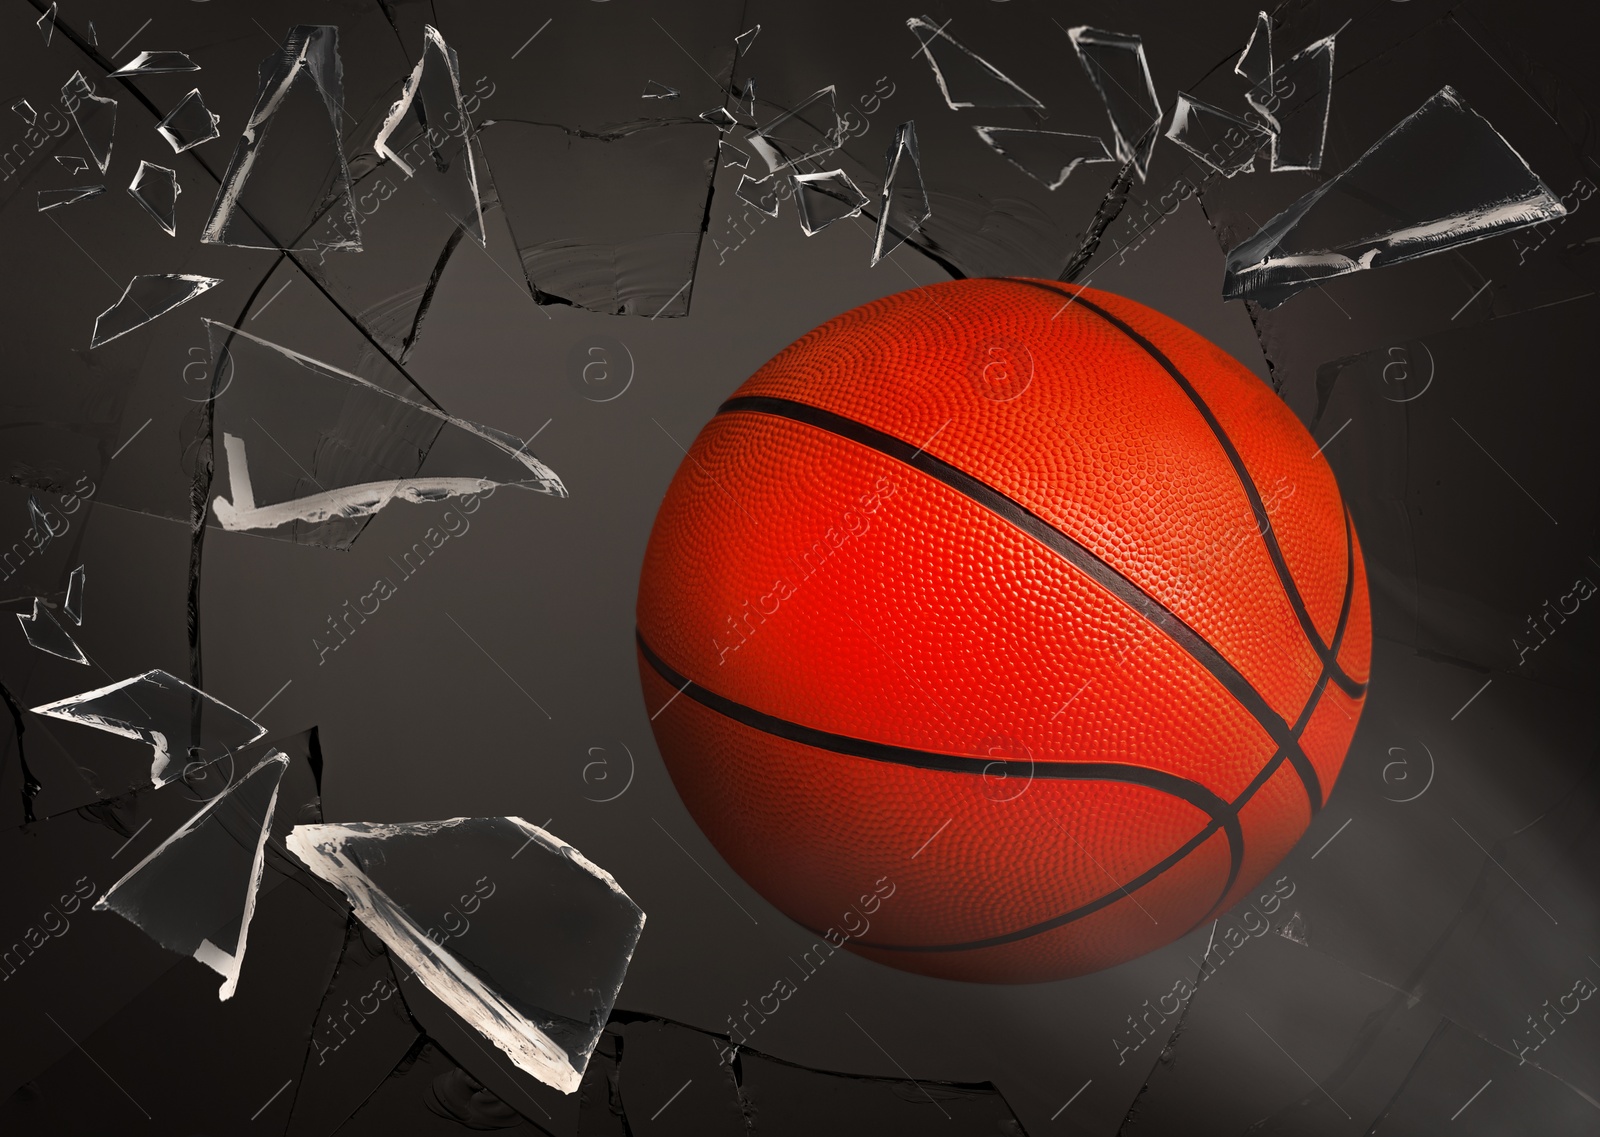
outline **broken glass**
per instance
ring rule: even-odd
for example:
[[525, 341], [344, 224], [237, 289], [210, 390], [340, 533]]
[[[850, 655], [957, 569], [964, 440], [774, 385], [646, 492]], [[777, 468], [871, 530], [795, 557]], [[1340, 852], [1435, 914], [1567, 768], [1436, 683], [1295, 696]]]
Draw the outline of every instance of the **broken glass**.
[[198, 88], [190, 91], [169, 114], [157, 124], [156, 130], [172, 147], [175, 153], [181, 153], [210, 140], [220, 137], [218, 126], [221, 117], [208, 111]]
[[84, 172], [89, 168], [89, 161], [81, 156], [69, 155], [57, 155], [56, 160], [67, 169], [68, 173], [74, 175]]
[[725, 107], [720, 106], [701, 113], [698, 117], [702, 120], [717, 126], [720, 131], [726, 131], [741, 124]]
[[1097, 137], [1079, 134], [1031, 129], [975, 126], [974, 130], [986, 144], [1022, 171], [1052, 190], [1061, 186], [1080, 165], [1114, 161], [1103, 140]]
[[741, 115], [747, 118], [753, 119], [756, 113], [755, 92], [755, 79], [747, 79], [741, 89], [735, 88], [732, 93], [734, 100], [734, 109]]
[[[223, 529], [270, 530], [293, 526], [289, 533], [320, 543], [347, 543], [360, 528], [360, 520], [396, 500], [419, 502], [490, 492], [498, 486], [513, 485], [565, 497], [561, 479], [528, 451], [528, 441], [453, 416], [356, 375], [227, 325], [207, 320], [214, 361], [229, 360], [239, 376], [225, 398], [216, 401], [214, 427], [220, 437], [229, 497], [217, 492], [211, 505]], [[399, 389], [417, 390], [394, 368], [389, 381]]]
[[153, 749], [150, 782], [158, 787], [185, 775], [190, 767], [214, 761], [263, 737], [266, 729], [231, 707], [159, 668], [120, 682], [32, 708], [35, 713], [91, 727], [145, 743]]
[[1272, 138], [1272, 171], [1321, 169], [1330, 113], [1334, 60], [1334, 36], [1328, 36], [1311, 44], [1290, 58], [1274, 80], [1291, 92], [1272, 116], [1276, 123]]
[[111, 160], [117, 113], [117, 100], [94, 94], [92, 86], [81, 71], [77, 71], [62, 88], [62, 105], [66, 107], [101, 173], [105, 173]]
[[262, 876], [264, 849], [277, 802], [279, 783], [290, 762], [287, 755], [274, 751], [236, 783], [206, 803], [199, 812], [120, 879], [96, 902], [95, 909], [115, 911], [168, 949], [191, 956], [224, 977], [217, 997], [227, 1001], [237, 986]]
[[39, 598], [34, 598], [32, 614], [16, 613], [28, 643], [37, 649], [73, 662], [87, 665], [89, 661], [80, 648]]
[[[390, 1137], [398, 1132], [421, 1137], [452, 1137], [465, 1131], [491, 1131], [534, 1136], [551, 1132], [525, 1117], [463, 1068], [434, 1040], [420, 1035], [387, 1077], [334, 1133], [339, 1137]], [[323, 1127], [309, 1132], [327, 1133]]]
[[89, 347], [98, 347], [138, 328], [222, 283], [221, 279], [189, 274], [151, 274], [134, 276], [117, 302], [97, 317]]
[[644, 923], [644, 915], [608, 874], [543, 830], [513, 816], [412, 823], [299, 826], [289, 835], [289, 849], [317, 874], [346, 893], [358, 918], [376, 933], [430, 991], [509, 1056], [518, 1068], [563, 1092], [575, 1091], [611, 1008]]
[[1568, 210], [1488, 121], [1471, 109], [1452, 87], [1445, 87], [1392, 129], [1346, 169], [1267, 222], [1256, 235], [1228, 252], [1223, 298], [1253, 300], [1270, 309], [1322, 280], [1407, 261], [1564, 216]]
[[779, 183], [770, 174], [762, 178], [756, 178], [746, 174], [741, 176], [735, 191], [736, 197], [769, 216], [778, 217], [781, 201], [777, 189]]
[[1234, 73], [1250, 82], [1252, 89], [1264, 93], [1269, 90], [1273, 69], [1271, 20], [1266, 11], [1260, 11], [1249, 39], [1234, 66]]
[[44, 212], [99, 196], [105, 192], [106, 187], [102, 185], [85, 185], [56, 189], [39, 191], [37, 197], [37, 212]]
[[338, 29], [332, 26], [296, 25], [288, 33], [281, 48], [260, 62], [258, 96], [220, 185], [201, 238], [203, 242], [258, 248], [319, 251], [360, 249], [359, 229], [351, 193], [351, 179], [342, 142], [343, 72], [338, 52]]
[[795, 106], [748, 135], [745, 141], [766, 161], [769, 171], [773, 172], [805, 162], [819, 161], [836, 149], [840, 141], [840, 121], [836, 104], [836, 88], [832, 84], [815, 92]]
[[908, 121], [897, 126], [887, 151], [885, 174], [878, 204], [879, 212], [876, 225], [871, 263], [875, 265], [918, 230], [931, 214], [927, 191], [922, 177], [914, 122]]
[[[705, 1137], [743, 1137], [747, 1132], [744, 1112], [732, 1066], [725, 1060], [726, 1042], [710, 1034], [660, 1019], [615, 1024], [610, 1030], [621, 1028], [621, 1059], [616, 1078], [619, 1102], [631, 1137], [667, 1137], [692, 1131]], [[826, 1128], [836, 1133], [843, 1118], [837, 1118]]]
[[814, 235], [837, 221], [859, 215], [869, 199], [841, 168], [822, 172], [794, 175], [792, 179], [801, 225], [807, 236]]
[[37, 121], [38, 113], [26, 98], [18, 98], [11, 105], [11, 109], [29, 125], [33, 125]]
[[76, 625], [81, 626], [83, 622], [83, 607], [86, 582], [86, 565], [79, 565], [71, 572], [63, 605], [63, 613]]
[[1253, 170], [1257, 150], [1270, 139], [1267, 133], [1251, 122], [1179, 92], [1172, 120], [1165, 135], [1212, 169], [1226, 177]]
[[45, 12], [35, 21], [36, 27], [40, 32], [47, 47], [50, 43], [53, 35], [59, 3], [53, 2]]
[[1116, 158], [1122, 162], [1132, 162], [1141, 182], [1145, 179], [1160, 130], [1163, 113], [1154, 85], [1141, 37], [1078, 26], [1068, 32], [1082, 66], [1103, 100], [1113, 130]]
[[645, 99], [671, 100], [679, 97], [681, 92], [676, 89], [652, 79], [647, 79], [641, 97]]
[[129, 193], [161, 226], [168, 235], [176, 235], [176, 212], [177, 198], [181, 190], [174, 170], [142, 160], [138, 169], [128, 188]]
[[734, 42], [737, 48], [737, 54], [742, 57], [750, 48], [761, 29], [761, 25], [758, 23], [734, 37]]
[[424, 26], [422, 54], [374, 141], [374, 148], [378, 155], [392, 161], [407, 178], [417, 177], [419, 187], [481, 246], [487, 247], [478, 177], [473, 158], [473, 123], [463, 101], [457, 56], [434, 27]]
[[178, 51], [161, 51], [141, 51], [132, 59], [117, 70], [111, 73], [111, 77], [119, 77], [148, 74], [197, 71], [201, 69], [186, 53]]
[[937, 24], [929, 17], [909, 17], [905, 23], [919, 43], [947, 105], [952, 109], [979, 107], [1025, 107], [1042, 110], [1044, 105], [988, 61], [964, 46], [945, 31], [949, 23]]

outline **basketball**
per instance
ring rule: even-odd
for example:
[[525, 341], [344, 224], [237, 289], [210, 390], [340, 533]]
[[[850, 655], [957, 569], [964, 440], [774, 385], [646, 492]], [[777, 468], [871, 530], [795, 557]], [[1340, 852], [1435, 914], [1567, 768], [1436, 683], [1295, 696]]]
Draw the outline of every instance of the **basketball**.
[[1101, 970], [1165, 945], [1247, 897], [1295, 845], [1332, 790], [1363, 707], [1372, 638], [1362, 552], [1333, 475], [1307, 431], [1270, 387], [1209, 341], [1148, 307], [1092, 288], [1018, 278], [957, 280], [881, 298], [832, 319], [781, 351], [727, 399], [699, 434], [664, 495], [644, 557], [636, 612], [642, 695], [667, 770], [692, 817], [730, 866], [768, 901], [831, 945], [901, 969], [960, 981], [1037, 983]]

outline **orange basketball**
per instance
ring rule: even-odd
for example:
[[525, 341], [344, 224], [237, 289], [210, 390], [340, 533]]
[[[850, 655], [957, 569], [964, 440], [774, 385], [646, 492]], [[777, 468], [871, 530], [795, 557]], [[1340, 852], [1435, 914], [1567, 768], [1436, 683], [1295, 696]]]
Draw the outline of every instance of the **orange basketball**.
[[1361, 712], [1369, 666], [1370, 618], [1362, 556], [1332, 472], [1287, 406], [1242, 365], [1194, 332], [1142, 305], [1102, 292], [1038, 279], [975, 279], [931, 286], [876, 300], [825, 323], [778, 354], [727, 400], [701, 432], [665, 494], [644, 559], [637, 613], [643, 695], [664, 761], [690, 813], [733, 869], [779, 909], [833, 943], [897, 968], [956, 979], [1028, 983], [1093, 972], [1162, 946], [1241, 900], [1295, 844], [1333, 787]]

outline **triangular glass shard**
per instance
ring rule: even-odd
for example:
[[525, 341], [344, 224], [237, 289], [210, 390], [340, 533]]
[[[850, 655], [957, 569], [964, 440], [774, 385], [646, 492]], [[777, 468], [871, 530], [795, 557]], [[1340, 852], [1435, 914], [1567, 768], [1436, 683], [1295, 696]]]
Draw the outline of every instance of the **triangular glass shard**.
[[51, 523], [52, 514], [48, 514], [41, 507], [36, 496], [31, 492], [28, 497], [29, 519], [36, 535], [42, 535], [41, 548], [43, 543], [47, 543], [49, 539], [59, 535], [65, 531], [65, 523], [60, 529]]
[[407, 178], [417, 177], [422, 190], [482, 247], [487, 247], [477, 172], [473, 161], [472, 120], [463, 103], [457, 56], [434, 27], [424, 26], [421, 57], [406, 82], [399, 99], [392, 106], [374, 144], [377, 154], [394, 162]]
[[1407, 261], [1564, 216], [1568, 210], [1490, 123], [1472, 110], [1452, 87], [1446, 86], [1381, 138], [1352, 165], [1267, 222], [1260, 232], [1227, 253], [1223, 298], [1248, 299], [1272, 308], [1313, 284], [1355, 272]]
[[111, 73], [111, 77], [178, 72], [197, 71], [201, 69], [187, 54], [177, 51], [143, 51], [116, 71]]
[[734, 88], [732, 92], [734, 99], [734, 110], [739, 114], [751, 119], [755, 118], [755, 79], [747, 79], [742, 89]]
[[977, 126], [973, 129], [990, 147], [1024, 172], [1054, 190], [1064, 183], [1077, 167], [1083, 164], [1111, 162], [1115, 160], [1101, 138], [1080, 134], [1016, 128]]
[[720, 106], [701, 113], [698, 117], [702, 120], [717, 126], [720, 131], [725, 132], [740, 123], [725, 107]]
[[26, 638], [34, 648], [73, 662], [87, 665], [89, 661], [80, 648], [39, 598], [34, 598], [32, 614], [16, 613]]
[[759, 153], [773, 172], [803, 161], [815, 161], [829, 154], [840, 144], [840, 123], [836, 105], [836, 87], [831, 85], [815, 92], [796, 106], [750, 134], [745, 141]]
[[648, 79], [644, 87], [641, 98], [669, 100], [678, 98], [681, 92], [676, 89], [652, 79]]
[[735, 192], [738, 198], [770, 217], [778, 217], [781, 202], [776, 192], [776, 188], [772, 175], [759, 179], [746, 174], [742, 176]]
[[[507, 484], [564, 497], [567, 493], [558, 476], [529, 452], [527, 441], [450, 415], [346, 371], [232, 327], [207, 320], [213, 361], [226, 357], [236, 377], [226, 396], [215, 404], [215, 430], [220, 437], [228, 473], [226, 498], [220, 481], [212, 504], [219, 523], [229, 530], [267, 530], [333, 522], [331, 541], [318, 534], [317, 543], [348, 543], [360, 526], [352, 523], [399, 499], [415, 503], [488, 492]], [[416, 391], [398, 368], [387, 378], [396, 389]]]
[[1264, 93], [1269, 92], [1273, 66], [1271, 35], [1271, 21], [1267, 12], [1261, 10], [1249, 40], [1234, 66], [1234, 73], [1251, 83], [1252, 88]]
[[931, 208], [920, 170], [920, 160], [914, 123], [909, 121], [897, 126], [886, 156], [886, 172], [879, 200], [879, 212], [871, 263], [875, 265], [902, 243], [931, 215]]
[[153, 164], [143, 159], [127, 191], [154, 217], [168, 235], [176, 235], [176, 210], [177, 198], [181, 190], [174, 170]]
[[1172, 120], [1165, 135], [1206, 165], [1226, 177], [1253, 170], [1257, 151], [1270, 140], [1268, 133], [1249, 121], [1179, 92]]
[[301, 825], [292, 830], [286, 844], [315, 874], [345, 891], [357, 917], [378, 936], [426, 988], [504, 1052], [521, 1070], [566, 1093], [576, 1090], [620, 988], [646, 917], [607, 872], [544, 830], [514, 816], [398, 824]]
[[1163, 112], [1156, 94], [1141, 37], [1079, 26], [1068, 31], [1082, 65], [1104, 102], [1113, 131], [1116, 157], [1121, 162], [1132, 162], [1141, 181], [1147, 176], [1149, 163], [1159, 134]]
[[83, 608], [86, 583], [86, 565], [79, 565], [70, 574], [63, 607], [64, 614], [76, 625], [81, 626], [83, 622]]
[[90, 20], [87, 25], [87, 39], [91, 46], [98, 46], [98, 36], [95, 25], [93, 20]]
[[81, 156], [71, 155], [57, 155], [56, 160], [65, 167], [69, 174], [74, 175], [84, 172], [89, 168], [89, 161]]
[[748, 51], [761, 29], [761, 25], [759, 23], [735, 36], [734, 42], [737, 47], [737, 53], [740, 57]]
[[952, 109], [979, 107], [1026, 107], [1043, 110], [1043, 104], [993, 65], [958, 42], [929, 17], [908, 17], [906, 24], [921, 46], [921, 52], [927, 60], [946, 103]]
[[236, 990], [264, 866], [264, 852], [278, 798], [279, 784], [289, 763], [287, 755], [275, 750], [236, 783], [218, 795], [117, 882], [93, 905], [96, 911], [115, 911], [167, 949], [195, 958], [224, 978], [217, 997], [226, 1001]]
[[859, 215], [869, 199], [841, 168], [814, 173], [793, 175], [796, 203], [802, 227], [807, 236], [814, 235], [837, 221]]
[[37, 119], [38, 113], [26, 98], [18, 98], [11, 105], [11, 109], [23, 119], [25, 123], [32, 125]]
[[157, 132], [171, 145], [175, 153], [181, 153], [221, 135], [217, 125], [221, 117], [209, 112], [198, 89], [193, 89], [179, 103], [156, 127]]
[[38, 191], [37, 212], [44, 212], [101, 195], [105, 192], [105, 185], [85, 185], [58, 189]]
[[91, 86], [80, 70], [62, 87], [62, 101], [77, 126], [90, 152], [90, 156], [103, 174], [110, 164], [114, 138], [117, 107], [116, 100], [94, 94]]
[[52, 3], [48, 9], [36, 21], [36, 27], [40, 32], [46, 46], [50, 44], [53, 34], [56, 15], [59, 7], [59, 3]]
[[1273, 136], [1271, 167], [1273, 171], [1321, 169], [1331, 105], [1334, 59], [1334, 37], [1330, 36], [1313, 43], [1289, 59], [1283, 66], [1280, 81], [1290, 92], [1273, 117], [1279, 126]]
[[97, 317], [90, 344], [91, 348], [98, 347], [136, 329], [222, 283], [221, 279], [189, 274], [147, 274], [133, 277], [119, 300]]
[[88, 726], [149, 744], [154, 754], [151, 770], [151, 784], [161, 786], [183, 775], [187, 763], [214, 761], [264, 736], [265, 729], [230, 706], [158, 668], [111, 685], [33, 708], [36, 713]]
[[231, 158], [202, 233], [202, 242], [259, 248], [321, 251], [360, 248], [359, 230], [351, 194], [351, 179], [342, 143], [343, 89], [337, 27], [299, 24], [290, 30], [282, 46], [260, 63], [257, 100]]

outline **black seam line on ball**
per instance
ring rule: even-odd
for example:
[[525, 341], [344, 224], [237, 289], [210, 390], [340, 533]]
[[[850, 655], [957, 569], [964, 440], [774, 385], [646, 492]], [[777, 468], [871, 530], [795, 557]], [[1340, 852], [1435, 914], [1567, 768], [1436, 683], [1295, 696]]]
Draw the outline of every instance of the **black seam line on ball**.
[[1242, 834], [1235, 819], [1236, 807], [1198, 782], [1151, 767], [1119, 763], [1042, 761], [954, 755], [882, 743], [812, 728], [762, 712], [709, 690], [680, 674], [654, 652], [638, 631], [635, 636], [643, 657], [661, 678], [688, 697], [727, 718], [768, 734], [829, 752], [915, 768], [973, 775], [1002, 771], [1006, 777], [1118, 782], [1143, 786], [1181, 799], [1209, 816], [1213, 828], [1223, 827], [1242, 858]]
[[1155, 345], [1121, 319], [1075, 292], [1020, 278], [999, 278], [1010, 282], [1069, 298], [1108, 322], [1132, 340], [1173, 379], [1198, 410], [1222, 448], [1248, 499], [1256, 524], [1284, 593], [1308, 642], [1324, 663], [1331, 665], [1330, 675], [1333, 681], [1353, 697], [1359, 697], [1364, 686], [1346, 675], [1337, 663], [1336, 654], [1322, 641], [1285, 559], [1256, 486], [1234, 445], [1208, 405], [1186, 377]]
[[718, 415], [743, 411], [768, 414], [809, 425], [866, 446], [934, 478], [1023, 531], [1072, 564], [1168, 635], [1206, 670], [1237, 700], [1280, 749], [1284, 749], [1305, 785], [1313, 813], [1321, 807], [1322, 793], [1315, 770], [1290, 732], [1289, 724], [1275, 713], [1253, 686], [1216, 648], [1169, 609], [1084, 546], [994, 487], [898, 438], [841, 415], [798, 401], [761, 396], [731, 398], [718, 409]]
[[860, 946], [889, 951], [932, 952], [963, 951], [1020, 941], [1064, 925], [1125, 898], [1172, 867], [1219, 830], [1225, 834], [1230, 852], [1230, 869], [1223, 896], [1230, 890], [1242, 865], [1244, 842], [1238, 809], [1284, 759], [1280, 749], [1240, 799], [1230, 803], [1194, 781], [1151, 768], [1113, 763], [1041, 762], [954, 756], [882, 744], [810, 728], [760, 712], [710, 691], [678, 673], [651, 649], [637, 629], [635, 641], [644, 659], [663, 680], [694, 701], [723, 716], [757, 730], [829, 752], [930, 770], [981, 775], [998, 765], [1034, 776], [1077, 781], [1105, 781], [1138, 785], [1179, 798], [1210, 816], [1205, 826], [1176, 851], [1115, 890], [1043, 923], [974, 942], [934, 945], [890, 945], [858, 940]]

